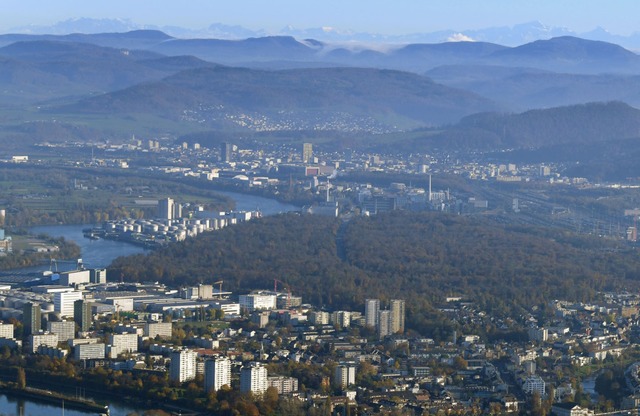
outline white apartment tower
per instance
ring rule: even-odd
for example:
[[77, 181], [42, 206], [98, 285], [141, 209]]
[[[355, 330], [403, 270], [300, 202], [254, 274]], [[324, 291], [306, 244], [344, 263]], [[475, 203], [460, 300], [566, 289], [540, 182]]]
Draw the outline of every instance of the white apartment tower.
[[365, 323], [367, 327], [376, 328], [378, 323], [378, 313], [380, 309], [380, 303], [379, 299], [365, 299]]
[[391, 311], [387, 310], [380, 310], [378, 313], [378, 322], [377, 331], [379, 339], [383, 339], [387, 336], [392, 334], [391, 328]]
[[169, 377], [171, 381], [175, 381], [181, 383], [195, 379], [196, 375], [196, 362], [197, 352], [190, 350], [175, 350], [171, 352], [170, 372]]
[[251, 392], [256, 395], [260, 395], [264, 394], [268, 386], [267, 369], [261, 364], [256, 362], [252, 362], [247, 366], [242, 367], [240, 378], [240, 389], [242, 393]]
[[392, 299], [390, 302], [390, 333], [404, 333], [405, 327], [405, 301], [400, 299]]
[[218, 357], [205, 361], [205, 367], [204, 386], [206, 392], [220, 390], [224, 385], [231, 386], [231, 365], [228, 357]]

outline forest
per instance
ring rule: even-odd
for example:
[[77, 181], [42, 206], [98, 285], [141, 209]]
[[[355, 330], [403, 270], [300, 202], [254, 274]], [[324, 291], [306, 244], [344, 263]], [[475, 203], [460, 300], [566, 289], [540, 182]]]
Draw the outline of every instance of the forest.
[[112, 275], [135, 281], [156, 280], [173, 285], [186, 285], [224, 280], [225, 289], [240, 293], [255, 289], [270, 289], [277, 278], [287, 284], [294, 295], [302, 295], [303, 302], [330, 309], [361, 310], [365, 298], [376, 297], [382, 299], [403, 298], [407, 300], [407, 327], [428, 335], [439, 320], [437, 309], [448, 295], [462, 296], [497, 316], [519, 316], [526, 307], [545, 304], [554, 299], [585, 301], [592, 300], [599, 291], [633, 289], [640, 279], [640, 260], [635, 249], [604, 240], [553, 229], [503, 225], [490, 220], [434, 213], [393, 212], [370, 217], [359, 217], [346, 222], [326, 217], [292, 214], [269, 217], [206, 234], [150, 253], [116, 259], [109, 269]]

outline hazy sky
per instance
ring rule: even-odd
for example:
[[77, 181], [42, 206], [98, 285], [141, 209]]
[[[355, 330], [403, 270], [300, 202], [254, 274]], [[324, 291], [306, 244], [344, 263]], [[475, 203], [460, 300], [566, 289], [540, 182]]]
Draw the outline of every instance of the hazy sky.
[[164, 26], [171, 25], [197, 29], [216, 23], [239, 25], [255, 30], [277, 31], [287, 25], [302, 28], [328, 26], [360, 32], [373, 32], [387, 34], [402, 34], [450, 29], [459, 30], [483, 28], [491, 26], [507, 26], [537, 20], [552, 26], [563, 26], [580, 33], [601, 26], [614, 33], [625, 34], [640, 30], [640, 0], [634, 0], [263, 0], [4, 0], [0, 0], [2, 11], [0, 15], [0, 30], [27, 25], [50, 25], [66, 19], [82, 17], [99, 18], [125, 18], [139, 24]]

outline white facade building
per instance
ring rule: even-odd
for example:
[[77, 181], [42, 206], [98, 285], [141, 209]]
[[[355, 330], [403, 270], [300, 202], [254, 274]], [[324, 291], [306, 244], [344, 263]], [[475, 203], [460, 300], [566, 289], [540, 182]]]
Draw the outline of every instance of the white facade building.
[[14, 336], [14, 328], [13, 324], [8, 324], [0, 323], [0, 338], [5, 338], [12, 339]]
[[138, 334], [133, 334], [125, 333], [123, 334], [111, 334], [109, 337], [109, 358], [117, 358], [118, 355], [123, 353], [138, 352]]
[[56, 334], [46, 333], [41, 333], [39, 334], [33, 334], [29, 336], [30, 350], [28, 350], [32, 353], [36, 353], [38, 351], [38, 347], [42, 346], [42, 345], [55, 348], [58, 343], [58, 337]]
[[60, 272], [59, 284], [63, 286], [72, 286], [77, 284], [81, 284], [90, 283], [91, 279], [91, 270], [74, 270], [72, 271]]
[[279, 394], [287, 394], [292, 393], [298, 391], [298, 379], [293, 377], [276, 376], [274, 377], [268, 377], [268, 387], [275, 387]]
[[522, 386], [522, 390], [526, 393], [530, 395], [538, 392], [541, 398], [546, 396], [546, 386], [544, 380], [540, 376], [536, 375], [531, 375], [526, 378]]
[[365, 325], [372, 328], [377, 328], [378, 318], [378, 313], [380, 309], [380, 299], [365, 299]]
[[76, 360], [97, 359], [101, 359], [105, 358], [106, 347], [104, 343], [94, 343], [92, 344], [84, 344], [76, 345], [74, 351], [74, 357]]
[[170, 372], [169, 377], [171, 381], [175, 381], [181, 383], [195, 379], [196, 375], [196, 364], [197, 352], [190, 350], [174, 350], [171, 354]]
[[63, 317], [74, 317], [74, 302], [77, 300], [82, 300], [83, 296], [82, 292], [76, 291], [70, 291], [68, 292], [62, 292], [54, 293], [54, 311], [59, 313]]
[[171, 338], [172, 334], [172, 322], [149, 322], [145, 324], [144, 335], [151, 338], [156, 338], [154, 337], [159, 336], [162, 338]]
[[251, 362], [248, 366], [241, 367], [240, 384], [240, 390], [245, 393], [250, 392], [256, 395], [261, 395], [265, 393], [268, 387], [268, 382], [267, 369], [261, 364], [256, 362]]
[[261, 309], [267, 310], [276, 308], [276, 295], [266, 294], [250, 294], [246, 295], [239, 295], [239, 303], [241, 308], [245, 308], [250, 311]]
[[231, 364], [228, 357], [218, 357], [205, 361], [205, 369], [204, 386], [206, 392], [220, 390], [223, 385], [231, 386]]

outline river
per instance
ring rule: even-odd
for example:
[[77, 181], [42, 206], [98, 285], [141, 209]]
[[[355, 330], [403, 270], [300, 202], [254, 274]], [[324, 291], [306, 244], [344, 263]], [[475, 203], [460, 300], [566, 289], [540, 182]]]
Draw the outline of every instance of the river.
[[[43, 233], [55, 237], [61, 237], [74, 242], [80, 246], [82, 258], [86, 267], [93, 268], [101, 268], [106, 267], [117, 257], [144, 252], [144, 249], [138, 246], [114, 240], [93, 240], [84, 238], [82, 231], [88, 225], [56, 225], [32, 227], [30, 231], [35, 234]], [[250, 195], [220, 191], [219, 193], [235, 200], [237, 211], [259, 210], [266, 216], [292, 211], [298, 211], [300, 208], [293, 205], [280, 202], [272, 199]], [[0, 416], [13, 415], [46, 416], [58, 414], [62, 414], [62, 404], [58, 407], [46, 404], [0, 395]], [[141, 410], [118, 404], [112, 402], [110, 409], [110, 416], [124, 416], [138, 412], [142, 414]], [[92, 414], [74, 410], [64, 409], [64, 416], [84, 416]], [[67, 270], [76, 266], [65, 263], [58, 263], [60, 270]], [[48, 271], [49, 265], [28, 269]]]
[[[140, 253], [146, 251], [141, 247], [115, 240], [102, 239], [94, 240], [84, 238], [82, 230], [88, 225], [52, 225], [50, 226], [38, 226], [30, 229], [31, 233], [38, 234], [42, 233], [55, 237], [63, 237], [67, 240], [72, 241], [80, 246], [82, 258], [86, 267], [91, 268], [105, 268], [117, 257]], [[293, 205], [284, 203], [271, 199], [257, 196], [228, 192], [219, 191], [219, 193], [234, 200], [236, 204], [236, 211], [243, 211], [260, 210], [266, 216], [292, 211], [297, 211], [301, 209]], [[75, 268], [75, 264], [58, 262], [58, 270], [69, 270]], [[50, 265], [33, 270], [46, 270]]]
[[[0, 395], [0, 415], [5, 416], [14, 415], [37, 416], [50, 416], [60, 414], [67, 416], [80, 416], [95, 415], [95, 413], [81, 411], [63, 408], [62, 401], [59, 406], [17, 398], [9, 397], [5, 395]], [[110, 409], [110, 416], [126, 416], [134, 414], [143, 414], [143, 410], [111, 403], [109, 407]]]

